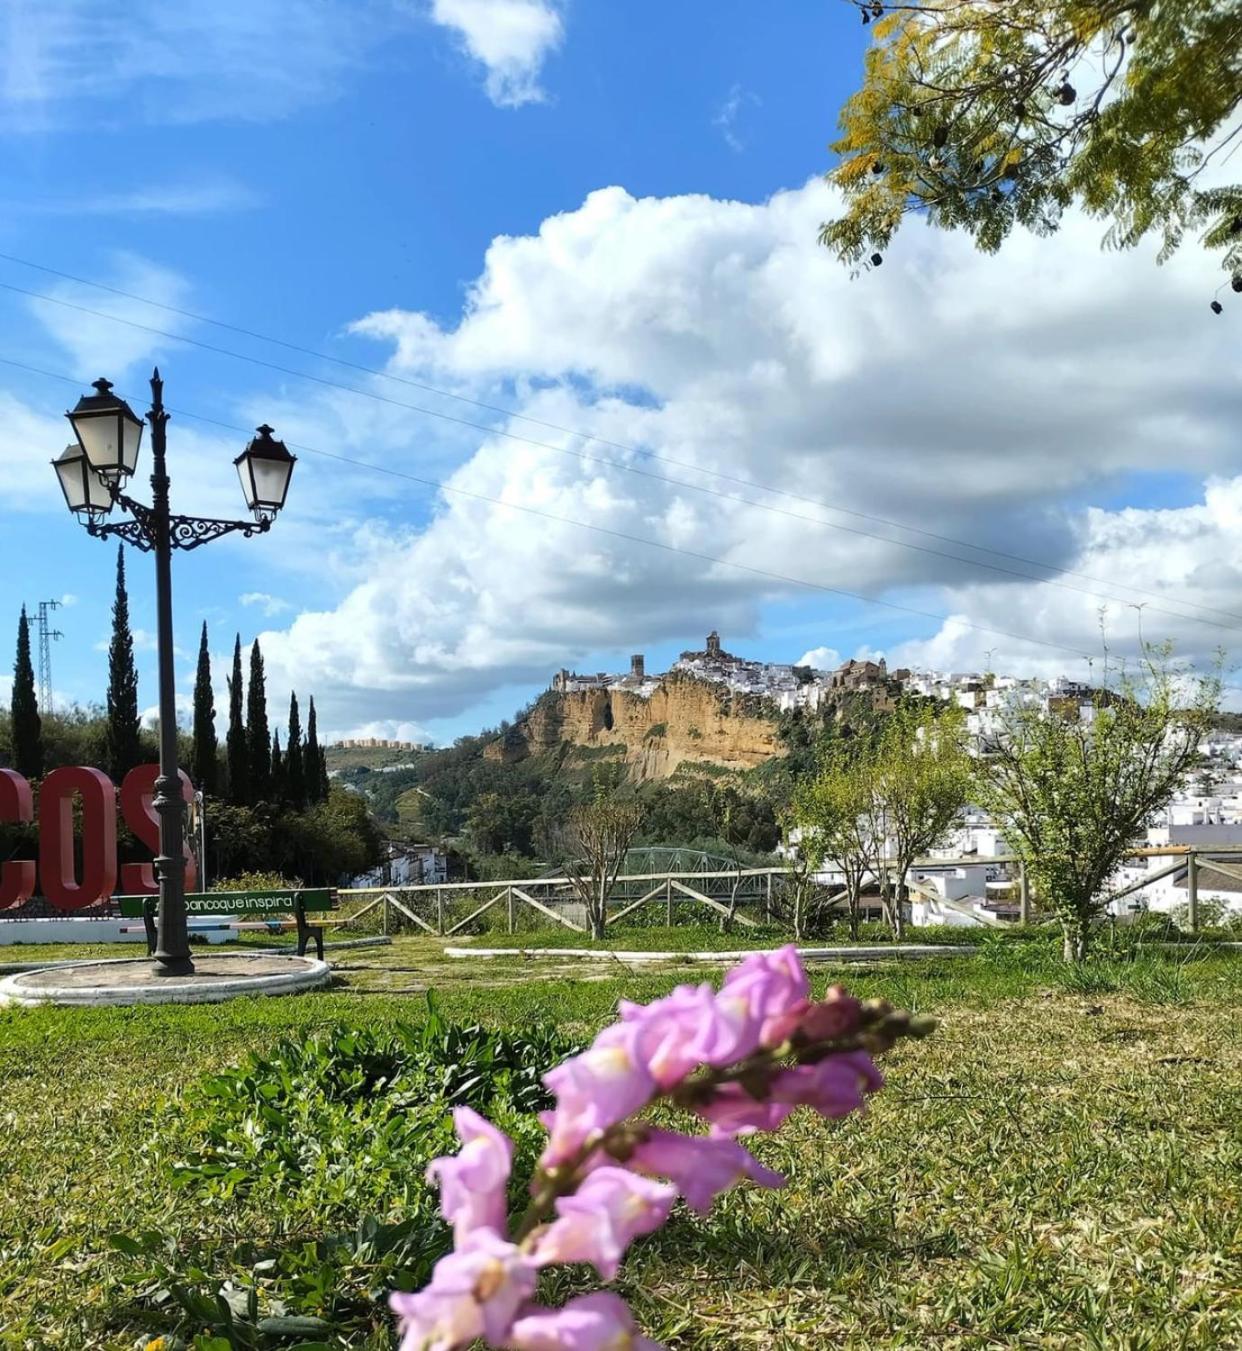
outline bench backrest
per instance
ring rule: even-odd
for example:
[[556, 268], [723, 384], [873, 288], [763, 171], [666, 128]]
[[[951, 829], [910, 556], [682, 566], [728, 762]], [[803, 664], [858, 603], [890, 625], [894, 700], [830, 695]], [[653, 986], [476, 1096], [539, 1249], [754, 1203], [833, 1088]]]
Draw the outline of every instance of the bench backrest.
[[[294, 914], [299, 901], [304, 912], [318, 912], [331, 910], [337, 907], [337, 893], [331, 888], [236, 892], [196, 893], [187, 895], [185, 901], [187, 915], [218, 914]], [[121, 896], [112, 898], [118, 904], [122, 916], [128, 918], [142, 918], [146, 902], [153, 898], [142, 896]]]

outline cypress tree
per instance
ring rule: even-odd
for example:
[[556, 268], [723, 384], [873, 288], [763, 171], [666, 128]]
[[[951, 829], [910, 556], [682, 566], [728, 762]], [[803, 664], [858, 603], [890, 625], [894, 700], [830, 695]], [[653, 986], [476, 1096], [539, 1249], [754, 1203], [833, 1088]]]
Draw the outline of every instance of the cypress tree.
[[43, 773], [43, 753], [41, 719], [38, 710], [30, 643], [29, 626], [26, 610], [23, 604], [19, 621], [10, 709], [13, 764], [15, 771], [28, 779], [41, 778]]
[[113, 625], [109, 651], [109, 675], [106, 703], [107, 715], [105, 743], [108, 772], [117, 783], [141, 761], [140, 730], [137, 671], [135, 666], [126, 585], [123, 546], [118, 545], [116, 592], [112, 611]]
[[247, 691], [246, 732], [250, 773], [250, 799], [255, 803], [271, 801], [271, 760], [270, 756], [271, 738], [267, 713], [264, 664], [257, 638], [251, 647], [249, 681]]
[[298, 702], [295, 692], [291, 694], [288, 733], [285, 760], [286, 788], [288, 801], [295, 810], [303, 810], [307, 801], [307, 786], [304, 771], [304, 761]]
[[286, 797], [287, 789], [287, 763], [282, 757], [278, 729], [273, 735], [270, 763], [270, 772], [271, 794], [273, 800], [282, 800]]
[[215, 712], [207, 627], [205, 620], [201, 632], [193, 705], [192, 779], [205, 795], [215, 796], [218, 784], [218, 745], [215, 724]]
[[250, 801], [250, 784], [248, 750], [243, 714], [243, 680], [240, 638], [238, 634], [235, 639], [232, 674], [228, 681], [229, 695], [229, 722], [226, 742], [229, 800], [236, 805], [247, 805]]
[[303, 772], [306, 788], [307, 803], [313, 804], [325, 800], [327, 796], [326, 769], [322, 751], [318, 743], [315, 703], [312, 695], [309, 702], [306, 740], [303, 757]]

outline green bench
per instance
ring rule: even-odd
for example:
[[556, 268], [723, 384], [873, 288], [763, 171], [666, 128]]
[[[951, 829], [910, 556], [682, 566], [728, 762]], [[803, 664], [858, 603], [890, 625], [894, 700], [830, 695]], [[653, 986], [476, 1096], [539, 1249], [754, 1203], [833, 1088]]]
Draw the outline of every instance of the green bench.
[[[307, 916], [330, 911], [338, 907], [337, 893], [332, 888], [271, 891], [196, 893], [185, 896], [187, 926], [192, 934], [217, 930], [264, 930], [277, 933], [286, 931], [287, 925], [279, 916], [292, 915], [296, 926], [298, 955], [305, 955], [307, 945], [313, 941], [319, 960], [324, 956], [323, 925], [308, 923]], [[156, 950], [158, 896], [115, 896], [122, 918], [143, 920], [149, 954]], [[240, 916], [271, 916], [251, 921], [217, 918], [223, 915]], [[213, 920], [196, 922], [194, 916], [212, 916]]]

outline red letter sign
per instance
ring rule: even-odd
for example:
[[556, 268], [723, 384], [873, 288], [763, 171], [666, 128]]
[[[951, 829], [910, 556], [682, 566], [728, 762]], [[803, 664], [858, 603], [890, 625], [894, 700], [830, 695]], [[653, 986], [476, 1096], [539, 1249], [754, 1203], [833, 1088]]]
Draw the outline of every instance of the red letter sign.
[[[0, 822], [28, 824], [33, 820], [33, 803], [30, 785], [24, 777], [12, 770], [0, 769]], [[34, 861], [0, 862], [0, 910], [11, 908], [23, 903], [33, 895], [36, 881], [36, 867]]]
[[[129, 771], [122, 782], [120, 797], [123, 818], [134, 835], [156, 855], [159, 851], [159, 817], [152, 805], [159, 765], [142, 765]], [[159, 890], [152, 863], [127, 863], [120, 870], [123, 893], [130, 895], [154, 894]], [[197, 882], [195, 859], [187, 837], [183, 846], [186, 860], [185, 892], [192, 892]], [[179, 771], [183, 797], [187, 804], [193, 801], [194, 792], [191, 781], [184, 771]]]
[[[110, 778], [100, 770], [81, 767], [64, 767], [51, 771], [43, 781], [40, 793], [40, 869], [43, 895], [59, 911], [75, 911], [112, 895], [116, 885], [116, 793]], [[74, 858], [73, 802], [75, 794], [81, 794], [83, 875], [80, 884], [76, 879]]]

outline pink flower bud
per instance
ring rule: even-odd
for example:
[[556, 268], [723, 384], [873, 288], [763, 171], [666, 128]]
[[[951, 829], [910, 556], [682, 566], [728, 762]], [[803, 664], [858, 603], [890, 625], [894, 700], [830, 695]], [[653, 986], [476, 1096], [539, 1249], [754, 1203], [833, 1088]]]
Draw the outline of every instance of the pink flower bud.
[[811, 1004], [802, 1015], [798, 1028], [801, 1040], [810, 1043], [834, 1040], [849, 1035], [858, 1029], [860, 1022], [861, 1005], [858, 999], [842, 994], [823, 1002]]

